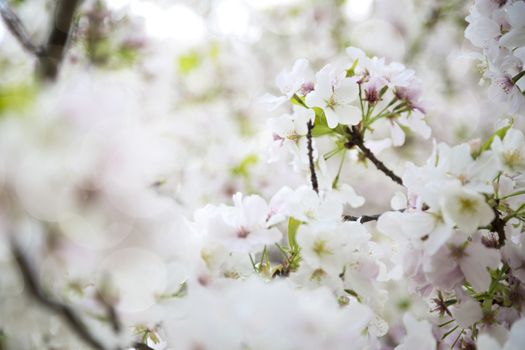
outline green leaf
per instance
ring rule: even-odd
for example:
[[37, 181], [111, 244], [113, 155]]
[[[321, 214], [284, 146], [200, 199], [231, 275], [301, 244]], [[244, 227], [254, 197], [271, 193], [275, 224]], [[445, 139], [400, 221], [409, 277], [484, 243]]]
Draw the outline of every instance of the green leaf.
[[315, 120], [314, 125], [317, 126], [319, 125], [322, 126], [328, 127], [327, 120], [324, 112], [323, 109], [322, 109], [318, 107], [314, 107], [313, 109], [315, 113]]
[[334, 133], [334, 130], [329, 128], [328, 126], [322, 125], [318, 124], [320, 125], [315, 125], [313, 129], [312, 130], [312, 137], [318, 137]]
[[309, 109], [309, 108], [306, 104], [304, 100], [304, 97], [301, 97], [296, 94], [294, 94], [290, 100], [292, 104], [301, 106], [305, 108]]
[[27, 83], [23, 83], [19, 84], [16, 84], [0, 86], [0, 115], [4, 112], [11, 111], [18, 112], [22, 111], [28, 107], [31, 106], [34, 101], [37, 92], [35, 86]]
[[232, 174], [237, 176], [248, 177], [249, 177], [249, 168], [257, 163], [258, 160], [257, 155], [253, 154], [249, 154], [235, 167], [231, 169]]
[[346, 77], [351, 77], [355, 75], [355, 70], [359, 62], [359, 59], [356, 59], [353, 63], [351, 67], [346, 71]]
[[478, 156], [485, 151], [489, 150], [495, 138], [495, 137], [499, 137], [500, 139], [504, 138], [508, 130], [512, 127], [512, 123], [499, 129], [489, 137], [476, 154], [476, 158]]
[[173, 297], [177, 298], [181, 298], [187, 295], [188, 287], [187, 282], [185, 281], [181, 283], [178, 289], [178, 290], [173, 293]]
[[362, 299], [360, 295], [352, 289], [344, 289], [344, 291], [355, 298], [360, 302], [362, 302]]
[[187, 74], [199, 67], [200, 63], [201, 65], [201, 60], [198, 52], [196, 51], [191, 51], [187, 53], [178, 57], [178, 71], [182, 74]]
[[298, 229], [302, 222], [292, 217], [289, 219], [288, 228], [288, 240], [290, 247], [293, 251], [297, 251], [300, 249], [296, 240], [296, 236]]
[[220, 51], [220, 46], [218, 42], [214, 42], [210, 45], [209, 50], [209, 52], [208, 52], [211, 59], [216, 59], [219, 57]]

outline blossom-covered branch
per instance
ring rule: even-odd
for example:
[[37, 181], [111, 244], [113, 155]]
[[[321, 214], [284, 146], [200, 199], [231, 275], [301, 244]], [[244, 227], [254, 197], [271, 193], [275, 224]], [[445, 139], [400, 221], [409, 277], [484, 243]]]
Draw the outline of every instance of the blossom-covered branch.
[[[464, 22], [449, 19], [466, 16], [464, 1], [403, 0], [403, 6], [391, 1], [269, 1], [242, 7], [243, 1], [213, 1], [197, 8], [187, 2], [153, 1], [128, 4], [107, 0], [85, 0], [76, 16], [78, 1], [59, 1], [52, 31], [39, 56], [41, 76], [57, 81], [50, 85], [34, 79], [25, 51], [31, 52], [32, 31], [44, 31], [45, 21], [32, 21], [29, 35], [13, 14], [7, 13], [14, 35], [29, 41], [25, 50], [0, 27], [0, 249], [0, 348], [77, 348], [146, 350], [193, 349], [357, 350], [370, 349], [418, 350], [438, 348], [492, 350], [523, 348], [519, 336], [525, 329], [525, 144], [523, 115], [525, 0], [474, 0], [466, 36], [478, 47], [484, 73], [504, 106], [485, 105], [474, 72], [465, 65]], [[48, 1], [9, 1], [24, 20], [45, 12]], [[276, 75], [274, 92], [254, 103], [269, 75]], [[343, 20], [358, 2], [363, 20]], [[330, 39], [332, 30], [345, 32], [335, 47]], [[433, 131], [427, 123], [426, 106], [432, 106]], [[411, 68], [391, 59], [408, 56]], [[20, 245], [9, 248], [12, 229]], [[346, 39], [365, 48], [341, 47]], [[291, 64], [277, 75], [274, 65]], [[439, 40], [428, 40], [428, 28]], [[31, 12], [39, 2], [43, 10]]]

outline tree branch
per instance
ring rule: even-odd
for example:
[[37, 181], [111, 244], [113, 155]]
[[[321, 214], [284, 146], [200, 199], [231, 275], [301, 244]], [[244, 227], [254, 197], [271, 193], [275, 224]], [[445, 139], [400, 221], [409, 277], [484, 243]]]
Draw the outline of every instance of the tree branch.
[[22, 22], [15, 12], [12, 9], [7, 2], [7, 0], [0, 0], [0, 13], [7, 27], [19, 42], [25, 50], [39, 58], [43, 50], [41, 46], [38, 46], [33, 43]]
[[45, 49], [41, 57], [40, 62], [39, 72], [42, 77], [46, 79], [55, 79], [58, 73], [58, 69], [62, 62], [65, 53], [65, 49], [68, 43], [71, 32], [75, 10], [80, 2], [80, 0], [58, 0], [53, 19], [53, 26], [45, 47]]
[[371, 161], [376, 167], [379, 170], [399, 185], [403, 185], [402, 179], [398, 176], [391, 170], [381, 161], [376, 157], [370, 149], [365, 146], [363, 138], [361, 134], [355, 126], [351, 128], [347, 127], [347, 131], [349, 136], [349, 141], [344, 145], [348, 148], [351, 148], [357, 146], [367, 159]]
[[495, 232], [499, 235], [498, 236], [497, 248], [500, 248], [504, 246], [506, 241], [505, 226], [506, 222], [501, 218], [501, 213], [494, 207], [493, 206], [493, 211], [495, 215], [493, 220], [490, 225], [491, 231], [491, 232]]
[[20, 270], [24, 280], [27, 292], [37, 301], [43, 306], [62, 317], [65, 322], [70, 328], [80, 339], [93, 348], [99, 350], [107, 350], [102, 344], [89, 330], [74, 310], [69, 306], [54, 300], [45, 295], [31, 266], [28, 259], [16, 243], [12, 242], [11, 245], [12, 252]]
[[38, 72], [41, 77], [45, 79], [52, 80], [56, 78], [60, 66], [63, 60], [72, 29], [74, 16], [76, 10], [81, 0], [58, 0], [52, 21], [52, 27], [47, 42], [43, 45], [35, 45], [32, 41], [20, 19], [7, 3], [7, 0], [0, 0], [0, 13], [4, 21], [11, 32], [17, 39], [23, 48], [38, 58]]
[[343, 215], [343, 221], [359, 221], [360, 223], [364, 223], [372, 221], [377, 221], [382, 214], [376, 214], [374, 215], [352, 216], [350, 215]]
[[307, 135], [307, 144], [308, 154], [310, 173], [311, 182], [313, 190], [318, 193], [319, 192], [318, 181], [315, 170], [315, 166], [313, 156], [312, 135], [313, 124], [312, 121], [308, 121], [307, 126], [308, 130]]

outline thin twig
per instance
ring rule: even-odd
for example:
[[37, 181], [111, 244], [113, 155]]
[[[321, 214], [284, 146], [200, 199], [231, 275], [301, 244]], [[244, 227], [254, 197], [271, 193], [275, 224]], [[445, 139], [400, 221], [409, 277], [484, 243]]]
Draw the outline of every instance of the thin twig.
[[350, 137], [346, 145], [347, 148], [352, 148], [353, 146], [357, 146], [367, 159], [371, 161], [376, 167], [379, 170], [399, 185], [403, 185], [402, 179], [398, 176], [391, 170], [381, 161], [376, 157], [370, 149], [365, 146], [364, 141], [361, 134], [355, 126], [351, 128], [347, 128], [347, 131]]
[[313, 190], [318, 193], [319, 192], [318, 181], [315, 170], [315, 166], [313, 156], [312, 135], [313, 124], [312, 121], [308, 121], [307, 126], [308, 129], [307, 134], [307, 144], [308, 154], [310, 173], [311, 182]]
[[59, 0], [56, 7], [53, 19], [53, 26], [49, 36], [42, 57], [41, 55], [39, 72], [42, 77], [46, 79], [55, 79], [58, 73], [59, 66], [62, 62], [65, 53], [65, 49], [68, 43], [70, 37], [75, 11], [80, 1], [81, 0]]
[[116, 334], [120, 333], [122, 327], [121, 324], [122, 324], [118, 314], [112, 302], [108, 302], [105, 297], [102, 291], [97, 291], [97, 299], [101, 305], [105, 310], [109, 321], [111, 325], [113, 330]]
[[[385, 214], [383, 213], [379, 213], [381, 214], [367, 215], [357, 216], [347, 215], [342, 215], [343, 221], [358, 221], [362, 223], [364, 223], [372, 221], [377, 221], [381, 215]], [[400, 210], [396, 210], [395, 212], [397, 212], [401, 213], [405, 212], [405, 208]]]
[[31, 39], [21, 20], [9, 5], [6, 0], [0, 0], [0, 13], [7, 27], [10, 31], [20, 43], [22, 47], [30, 53], [38, 57], [42, 54], [42, 47], [34, 44]]
[[382, 214], [376, 214], [374, 215], [352, 216], [353, 215], [343, 215], [343, 221], [359, 221], [360, 223], [364, 223], [372, 221], [377, 221]]
[[32, 268], [28, 259], [16, 243], [12, 242], [11, 246], [12, 252], [24, 279], [26, 290], [32, 297], [42, 305], [62, 317], [66, 323], [70, 328], [80, 339], [93, 348], [99, 350], [107, 350], [102, 344], [89, 330], [74, 310], [69, 306], [53, 300], [44, 293]]

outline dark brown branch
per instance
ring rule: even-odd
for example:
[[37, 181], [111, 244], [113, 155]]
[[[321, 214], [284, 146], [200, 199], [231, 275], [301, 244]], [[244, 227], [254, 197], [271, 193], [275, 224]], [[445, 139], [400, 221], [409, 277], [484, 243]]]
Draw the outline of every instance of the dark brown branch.
[[359, 216], [343, 215], [343, 221], [359, 221], [360, 223], [364, 223], [372, 221], [377, 221], [382, 214], [377, 214], [375, 215], [367, 215]]
[[108, 302], [101, 291], [97, 291], [97, 299], [102, 306], [105, 310], [109, 321], [111, 325], [114, 332], [118, 334], [121, 330], [122, 326], [121, 325], [121, 321], [117, 312], [112, 302]]
[[39, 58], [42, 53], [42, 47], [34, 44], [31, 39], [20, 19], [17, 15], [12, 9], [7, 2], [7, 0], [0, 0], [0, 13], [7, 27], [13, 35], [18, 40], [22, 47], [30, 53]]
[[402, 179], [398, 176], [391, 170], [381, 161], [376, 157], [370, 149], [365, 146], [363, 138], [356, 126], [350, 128], [346, 128], [349, 136], [349, 141], [344, 145], [348, 148], [351, 148], [355, 146], [359, 148], [366, 158], [372, 162], [376, 167], [379, 170], [399, 185], [403, 185]]
[[493, 220], [490, 225], [491, 231], [491, 232], [495, 232], [499, 235], [498, 236], [497, 248], [500, 248], [504, 246], [506, 241], [505, 226], [505, 221], [501, 218], [501, 214], [494, 206], [493, 211], [495, 215], [495, 216]]
[[312, 121], [308, 121], [307, 126], [308, 130], [307, 135], [307, 144], [308, 154], [310, 173], [311, 182], [313, 190], [318, 193], [319, 192], [318, 181], [315, 170], [315, 166], [313, 156], [312, 135], [313, 124]]
[[[364, 223], [372, 221], [377, 221], [381, 215], [385, 214], [383, 213], [379, 213], [381, 214], [369, 215], [356, 216], [348, 215], [342, 215], [343, 221], [358, 221], [362, 223]], [[400, 210], [396, 210], [397, 212], [401, 213], [405, 212], [405, 208]], [[425, 211], [429, 208], [424, 208], [421, 210]]]
[[55, 79], [58, 73], [58, 70], [62, 62], [72, 29], [74, 14], [80, 0], [59, 0], [56, 7], [53, 19], [51, 32], [40, 60], [39, 74], [46, 79]]
[[37, 57], [39, 61], [38, 70], [40, 76], [45, 79], [51, 80], [56, 78], [60, 66], [62, 62], [69, 39], [71, 34], [75, 12], [81, 0], [58, 0], [52, 21], [52, 26], [50, 34], [45, 45], [35, 45], [31, 40], [24, 26], [19, 18], [16, 14], [9, 6], [6, 0], [0, 0], [0, 13], [4, 21], [11, 32], [25, 49]]
[[96, 339], [86, 326], [81, 319], [71, 307], [54, 300], [53, 300], [44, 293], [32, 268], [28, 259], [16, 243], [12, 242], [11, 246], [12, 252], [20, 270], [24, 280], [27, 292], [37, 301], [43, 306], [62, 317], [65, 322], [70, 328], [80, 339], [93, 348], [99, 350], [107, 350], [100, 341]]

